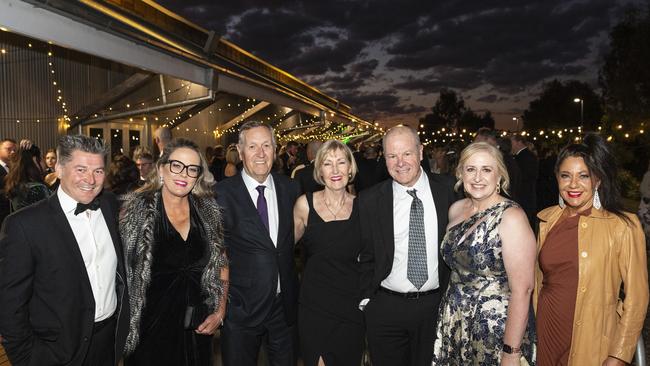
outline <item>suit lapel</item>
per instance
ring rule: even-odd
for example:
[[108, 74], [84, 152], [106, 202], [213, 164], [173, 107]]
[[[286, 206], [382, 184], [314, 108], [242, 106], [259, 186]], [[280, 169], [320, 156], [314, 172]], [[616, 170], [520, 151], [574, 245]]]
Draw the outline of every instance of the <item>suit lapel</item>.
[[276, 192], [277, 205], [278, 209], [278, 237], [277, 239], [278, 249], [284, 240], [281, 240], [286, 237], [287, 231], [290, 227], [288, 218], [290, 218], [292, 214], [293, 207], [289, 201], [288, 193], [287, 193], [284, 185], [280, 183], [280, 179], [276, 179], [276, 175], [273, 175], [273, 179]]
[[433, 198], [436, 211], [437, 222], [438, 226], [438, 242], [443, 238], [446, 231], [447, 221], [443, 218], [447, 218], [448, 213], [447, 207], [449, 206], [444, 203], [444, 198], [442, 195], [443, 190], [434, 180], [433, 176], [428, 173], [428, 178], [431, 191]]
[[383, 187], [381, 187], [378, 202], [378, 209], [379, 207], [378, 215], [381, 227], [380, 229], [382, 232], [381, 238], [383, 238], [386, 253], [389, 259], [388, 263], [393, 263], [395, 246], [394, 239], [393, 198], [392, 181], [391, 178], [384, 183]]
[[117, 225], [116, 220], [116, 214], [111, 207], [111, 205], [107, 197], [100, 197], [100, 208], [105, 221], [111, 236], [112, 241], [118, 261], [118, 270], [121, 274], [123, 263], [123, 255], [120, 243], [120, 237], [118, 233]]
[[54, 230], [58, 231], [61, 243], [61, 244], [70, 254], [73, 259], [74, 263], [78, 266], [78, 270], [85, 279], [84, 283], [92, 298], [92, 289], [88, 277], [87, 272], [80, 249], [70, 225], [63, 211], [56, 192], [47, 199], [49, 207], [51, 211], [51, 217], [54, 223]]

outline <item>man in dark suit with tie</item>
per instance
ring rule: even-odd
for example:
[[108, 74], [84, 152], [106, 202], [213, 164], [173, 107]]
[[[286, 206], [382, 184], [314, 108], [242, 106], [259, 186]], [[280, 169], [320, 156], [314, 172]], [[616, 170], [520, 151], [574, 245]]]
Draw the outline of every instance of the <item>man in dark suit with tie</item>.
[[0, 333], [3, 337], [3, 344], [12, 366], [43, 365], [115, 366], [121, 357], [126, 337], [129, 310], [122, 250], [116, 223], [118, 206], [115, 197], [109, 193], [103, 193], [105, 147], [93, 138], [77, 135], [61, 137], [57, 150], [56, 172], [60, 180], [60, 187], [51, 197], [17, 212], [6, 219], [0, 237]]
[[365, 314], [369, 349], [372, 362], [374, 366], [415, 365], [431, 365], [439, 302], [448, 284], [449, 270], [439, 254], [439, 245], [444, 235], [448, 221], [448, 209], [455, 199], [450, 181], [440, 176], [424, 171], [420, 165], [423, 155], [423, 149], [416, 131], [410, 127], [401, 125], [389, 129], [384, 138], [384, 149], [387, 169], [392, 178], [379, 183], [360, 193], [359, 202], [363, 250], [360, 259], [362, 271], [361, 286], [363, 300], [360, 305]]
[[255, 366], [262, 341], [271, 365], [294, 365], [297, 347], [294, 343], [298, 284], [294, 261], [293, 205], [299, 193], [299, 186], [284, 175], [272, 173], [276, 145], [272, 128], [259, 122], [250, 121], [241, 126], [237, 146], [243, 165], [242, 172], [217, 184], [216, 190], [217, 200], [223, 209], [225, 242], [230, 264], [229, 302], [222, 332], [222, 358], [225, 366]]

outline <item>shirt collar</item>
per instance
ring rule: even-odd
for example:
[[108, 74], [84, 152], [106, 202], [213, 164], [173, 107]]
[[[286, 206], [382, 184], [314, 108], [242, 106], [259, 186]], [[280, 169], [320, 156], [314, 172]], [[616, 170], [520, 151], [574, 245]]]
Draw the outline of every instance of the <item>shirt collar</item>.
[[401, 195], [408, 195], [407, 191], [414, 189], [416, 190], [416, 194], [420, 197], [421, 193], [425, 191], [428, 184], [428, 178], [421, 166], [420, 169], [420, 175], [418, 179], [412, 187], [408, 187], [403, 185], [399, 183], [394, 180], [392, 184], [394, 194], [398, 193]]
[[63, 210], [65, 214], [70, 214], [74, 213], [75, 210], [78, 202], [71, 197], [59, 186], [57, 190], [57, 196]]
[[517, 151], [515, 155], [517, 155], [522, 151], [528, 147], [524, 147], [522, 148], [521, 149]]
[[246, 186], [246, 187], [249, 192], [255, 191], [257, 186], [264, 185], [266, 188], [274, 191], [274, 184], [272, 174], [268, 174], [268, 175], [264, 182], [261, 183], [256, 180], [248, 175], [244, 169], [242, 169], [241, 174], [242, 174], [242, 178]]

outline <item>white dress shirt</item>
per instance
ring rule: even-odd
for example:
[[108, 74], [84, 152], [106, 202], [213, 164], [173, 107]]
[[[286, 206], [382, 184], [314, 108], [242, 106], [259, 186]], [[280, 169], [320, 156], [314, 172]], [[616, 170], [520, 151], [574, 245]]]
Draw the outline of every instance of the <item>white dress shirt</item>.
[[117, 297], [115, 283], [117, 268], [117, 257], [110, 233], [101, 210], [87, 210], [77, 215], [73, 214], [78, 203], [59, 187], [57, 191], [57, 195], [65, 216], [71, 227], [82, 255], [95, 301], [95, 322], [106, 319], [113, 315], [117, 306]]
[[[260, 185], [264, 185], [266, 187], [264, 190], [264, 195], [267, 205], [269, 224], [269, 234], [273, 244], [277, 247], [277, 243], [279, 219], [277, 197], [274, 183], [272, 175], [270, 173], [264, 182], [260, 183], [246, 173], [245, 169], [242, 169], [241, 174], [247, 190], [256, 208], [257, 208], [257, 201], [259, 194], [256, 188]], [[277, 293], [281, 293], [280, 278], [278, 272], [278, 280]]]
[[[421, 173], [419, 178], [413, 187], [407, 187], [392, 181], [393, 197], [394, 256], [392, 269], [389, 275], [381, 282], [381, 286], [394, 291], [401, 293], [433, 290], [439, 287], [438, 268], [438, 229], [436, 209], [427, 174], [420, 168]], [[424, 210], [424, 220], [426, 244], [428, 279], [422, 287], [418, 290], [407, 278], [408, 250], [410, 210], [413, 199], [406, 191], [416, 189], [416, 195], [422, 201]]]
[[4, 161], [0, 160], [0, 164], [4, 170], [8, 173], [9, 172], [9, 168], [7, 164]]

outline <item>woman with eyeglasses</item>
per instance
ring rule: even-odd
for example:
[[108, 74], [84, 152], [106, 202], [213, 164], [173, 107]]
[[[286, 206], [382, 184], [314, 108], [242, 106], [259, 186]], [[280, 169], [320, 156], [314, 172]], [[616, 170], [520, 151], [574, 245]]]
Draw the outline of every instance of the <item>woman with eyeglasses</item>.
[[127, 274], [130, 296], [130, 328], [125, 351], [127, 365], [212, 365], [212, 336], [222, 322], [225, 313], [228, 284], [228, 264], [224, 248], [221, 214], [211, 189], [214, 180], [196, 143], [185, 139], [177, 139], [165, 146], [162, 156], [156, 163], [157, 174], [150, 174], [148, 182], [136, 192], [126, 196], [120, 217], [120, 231], [126, 254]]

